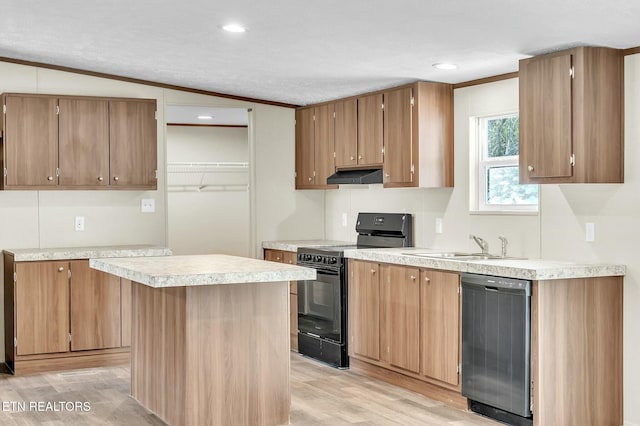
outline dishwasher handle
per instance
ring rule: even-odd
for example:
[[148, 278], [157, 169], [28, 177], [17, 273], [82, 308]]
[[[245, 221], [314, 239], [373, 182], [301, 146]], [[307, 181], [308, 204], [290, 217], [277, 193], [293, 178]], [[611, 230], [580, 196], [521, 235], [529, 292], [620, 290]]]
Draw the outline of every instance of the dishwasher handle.
[[461, 282], [463, 286], [476, 286], [481, 287], [489, 291], [505, 291], [524, 292], [528, 297], [531, 293], [531, 282], [532, 281], [512, 278], [464, 273], [461, 276]]

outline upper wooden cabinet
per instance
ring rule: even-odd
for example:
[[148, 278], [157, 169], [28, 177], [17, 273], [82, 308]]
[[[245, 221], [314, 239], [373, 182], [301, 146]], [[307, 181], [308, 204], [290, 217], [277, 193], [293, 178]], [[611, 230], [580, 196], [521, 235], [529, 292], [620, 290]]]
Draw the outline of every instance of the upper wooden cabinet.
[[412, 87], [407, 87], [384, 93], [384, 182], [388, 186], [390, 185], [412, 183], [414, 168], [412, 162], [413, 147], [412, 142], [412, 118], [413, 102]]
[[519, 72], [520, 112], [520, 144], [519, 151], [520, 183], [622, 183], [624, 179], [623, 102], [623, 56], [621, 50], [597, 47], [580, 47], [574, 49], [521, 60]]
[[333, 104], [327, 104], [316, 107], [297, 109], [296, 116], [296, 189], [323, 189], [335, 187], [327, 185], [327, 178], [335, 172], [334, 153], [334, 129]]
[[454, 186], [453, 123], [453, 89], [450, 84], [426, 82], [418, 82], [408, 87], [386, 91], [384, 97], [384, 187], [450, 187]]
[[149, 100], [126, 99], [128, 100], [109, 100], [110, 158], [110, 185], [141, 189], [156, 188], [157, 150], [156, 100]]
[[156, 101], [145, 99], [125, 99], [19, 94], [3, 94], [4, 112], [2, 122], [2, 153], [4, 165], [4, 177], [0, 185], [4, 189], [156, 189], [157, 147]]
[[383, 95], [380, 93], [357, 98], [358, 113], [357, 128], [357, 145], [358, 151], [357, 160], [359, 166], [367, 166], [382, 165], [383, 159]]
[[55, 187], [58, 182], [57, 172], [58, 162], [58, 118], [57, 114], [58, 98], [49, 96], [27, 95], [5, 95], [3, 99], [4, 111], [2, 123], [2, 134], [4, 169], [5, 178], [3, 182], [5, 188], [28, 189], [32, 187]]
[[346, 168], [353, 167], [358, 165], [358, 131], [357, 122], [358, 110], [357, 99], [353, 98], [335, 102], [334, 106], [335, 110], [335, 164], [336, 168]]
[[302, 108], [296, 111], [296, 189], [326, 188], [326, 173], [333, 173], [332, 169], [343, 170], [363, 168], [383, 168], [384, 174], [383, 182], [385, 187], [452, 187], [454, 183], [453, 175], [453, 85], [441, 83], [419, 82], [413, 84], [370, 94]]
[[108, 185], [109, 167], [109, 127], [108, 104], [107, 100], [87, 99], [61, 98], [59, 104], [59, 182], [60, 186], [79, 186]]

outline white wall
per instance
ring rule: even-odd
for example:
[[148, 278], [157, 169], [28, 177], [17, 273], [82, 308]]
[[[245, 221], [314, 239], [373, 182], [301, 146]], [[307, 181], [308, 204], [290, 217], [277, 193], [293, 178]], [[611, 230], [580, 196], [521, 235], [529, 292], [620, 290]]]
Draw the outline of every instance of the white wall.
[[[516, 256], [577, 261], [584, 260], [627, 265], [624, 294], [624, 397], [625, 425], [640, 425], [640, 358], [640, 285], [640, 173], [640, 107], [640, 55], [632, 55], [625, 59], [625, 184], [616, 185], [542, 185], [540, 191], [540, 215], [478, 215], [469, 213], [469, 116], [518, 110], [518, 81], [514, 79], [455, 90], [455, 189], [382, 189], [378, 186], [326, 191], [326, 238], [355, 240], [354, 223], [357, 212], [367, 210], [409, 212], [415, 213], [415, 245], [442, 249], [477, 250], [476, 246], [468, 240], [468, 233], [477, 234], [489, 240], [491, 252], [498, 253], [500, 246], [496, 236], [503, 233], [509, 240], [509, 253]], [[587, 243], [584, 239], [585, 222], [594, 222], [596, 231], [596, 242]], [[437, 216], [444, 218], [444, 232], [441, 236], [434, 233], [434, 221]], [[348, 228], [340, 226], [340, 215], [343, 211], [349, 214]]]
[[[201, 193], [192, 189], [179, 192], [172, 192], [169, 186], [168, 199], [168, 244], [175, 255], [217, 253], [244, 256], [248, 256], [250, 249], [250, 230], [249, 191], [236, 189], [220, 191], [209, 191], [205, 188]], [[249, 162], [249, 144], [247, 128], [196, 127], [189, 126], [167, 126], [167, 162]], [[221, 175], [211, 181], [224, 183], [231, 182], [228, 177], [244, 179], [239, 173], [231, 175]], [[168, 175], [168, 185], [173, 181]]]

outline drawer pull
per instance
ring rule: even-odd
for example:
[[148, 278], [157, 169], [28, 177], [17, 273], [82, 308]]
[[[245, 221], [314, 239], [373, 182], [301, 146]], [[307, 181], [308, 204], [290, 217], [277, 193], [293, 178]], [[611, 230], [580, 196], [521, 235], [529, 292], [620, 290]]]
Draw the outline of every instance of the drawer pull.
[[63, 272], [64, 270], [64, 266], [63, 268], [62, 266], [58, 268], [59, 273], [60, 272]]

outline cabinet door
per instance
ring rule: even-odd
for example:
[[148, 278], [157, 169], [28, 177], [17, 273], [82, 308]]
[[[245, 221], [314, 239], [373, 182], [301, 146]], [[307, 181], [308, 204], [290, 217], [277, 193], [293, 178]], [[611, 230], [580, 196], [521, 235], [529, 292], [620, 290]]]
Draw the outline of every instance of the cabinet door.
[[418, 374], [420, 370], [420, 300], [419, 269], [393, 265], [382, 265], [380, 269], [382, 298], [382, 325], [384, 332], [387, 354], [384, 358], [392, 365]]
[[335, 161], [336, 168], [347, 167], [357, 165], [358, 146], [357, 145], [357, 100], [354, 98], [335, 102], [335, 150], [336, 154]]
[[426, 376], [455, 386], [459, 384], [458, 365], [459, 367], [460, 318], [459, 274], [429, 270], [423, 270], [421, 274], [421, 284], [420, 289], [422, 334], [421, 338], [422, 364], [422, 374]]
[[308, 188], [314, 184], [314, 179], [313, 175], [314, 167], [314, 111], [312, 107], [305, 109], [296, 110], [296, 123], [295, 127], [296, 135], [296, 188]]
[[411, 183], [412, 177], [412, 88], [404, 88], [384, 93], [384, 184]]
[[22, 355], [62, 352], [69, 352], [69, 293], [68, 262], [25, 262], [16, 264], [16, 285], [15, 289], [16, 305], [16, 334], [17, 342], [16, 355]]
[[350, 264], [351, 269], [350, 273], [348, 299], [349, 313], [349, 334], [350, 354], [369, 358], [375, 360], [380, 360], [380, 300], [379, 267], [377, 263], [355, 261]]
[[103, 186], [109, 184], [109, 144], [108, 105], [106, 100], [62, 98], [59, 101], [59, 167], [60, 171], [59, 184], [63, 186]]
[[314, 182], [316, 186], [323, 187], [327, 185], [327, 178], [335, 172], [334, 145], [334, 131], [333, 104], [328, 104], [315, 108], [314, 143]]
[[4, 141], [6, 177], [5, 182], [7, 186], [24, 187], [48, 187], [56, 186], [58, 181], [56, 171], [58, 164], [58, 133], [57, 98], [46, 96], [23, 96], [7, 95], [5, 99], [6, 111], [4, 118]]
[[131, 312], [132, 308], [131, 303], [132, 294], [131, 284], [131, 280], [120, 278], [121, 294], [121, 347], [127, 347], [131, 346]]
[[383, 145], [383, 94], [361, 97], [357, 99], [358, 111], [357, 129], [358, 161], [358, 165], [380, 165], [384, 162], [382, 153]]
[[519, 75], [520, 111], [520, 182], [525, 183], [540, 178], [563, 177], [571, 177], [573, 170], [570, 159], [573, 152], [572, 139], [572, 78], [570, 74], [572, 63], [572, 55], [569, 53], [561, 55], [539, 57], [521, 64]]
[[121, 347], [121, 290], [119, 277], [89, 268], [88, 260], [70, 261], [71, 273], [70, 289], [71, 293], [70, 301], [71, 317], [71, 351]]
[[147, 100], [109, 100], [110, 155], [110, 184], [119, 186], [155, 189], [157, 185], [156, 173], [157, 165], [157, 126], [155, 117], [156, 109], [156, 102]]

